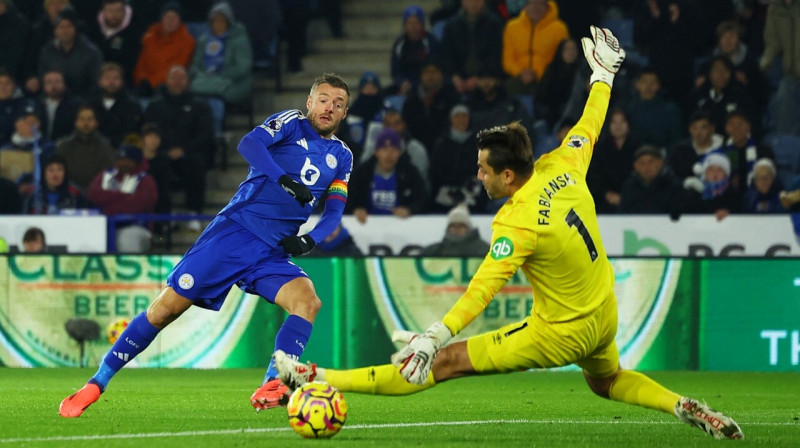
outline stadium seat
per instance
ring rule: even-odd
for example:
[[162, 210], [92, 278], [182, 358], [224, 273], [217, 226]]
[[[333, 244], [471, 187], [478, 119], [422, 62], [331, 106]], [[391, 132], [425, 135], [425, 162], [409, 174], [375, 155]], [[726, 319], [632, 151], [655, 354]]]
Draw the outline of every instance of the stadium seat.
[[384, 100], [384, 105], [385, 109], [393, 109], [398, 111], [402, 111], [403, 107], [406, 97], [403, 95], [389, 95]]
[[764, 139], [764, 143], [770, 146], [773, 150], [775, 154], [775, 163], [778, 177], [784, 186], [788, 186], [792, 184], [793, 178], [800, 173], [800, 136], [785, 134], [771, 134]]

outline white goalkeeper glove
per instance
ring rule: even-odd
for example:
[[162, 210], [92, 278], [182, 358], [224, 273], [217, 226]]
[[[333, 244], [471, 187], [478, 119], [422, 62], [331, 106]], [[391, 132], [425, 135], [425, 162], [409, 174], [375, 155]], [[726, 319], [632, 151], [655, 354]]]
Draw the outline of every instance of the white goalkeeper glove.
[[618, 71], [626, 55], [625, 51], [620, 47], [618, 40], [609, 29], [592, 26], [590, 28], [592, 38], [582, 38], [581, 41], [583, 48], [584, 54], [592, 70], [592, 74], [590, 78], [590, 83], [601, 81], [612, 87], [614, 76]]
[[432, 367], [434, 359], [440, 348], [448, 342], [453, 336], [450, 330], [440, 322], [436, 322], [424, 334], [418, 335], [408, 332], [395, 332], [392, 339], [400, 341], [407, 340], [409, 344], [391, 356], [392, 364], [398, 367], [401, 375], [410, 383], [418, 385], [424, 385]]

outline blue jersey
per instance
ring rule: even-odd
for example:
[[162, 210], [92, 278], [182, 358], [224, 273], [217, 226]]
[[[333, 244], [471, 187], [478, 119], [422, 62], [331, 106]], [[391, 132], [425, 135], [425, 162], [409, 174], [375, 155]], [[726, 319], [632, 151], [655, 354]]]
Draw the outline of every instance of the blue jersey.
[[[314, 130], [305, 116], [298, 110], [289, 110], [272, 115], [247, 135], [261, 143], [277, 166], [294, 179], [308, 187], [316, 201], [328, 192], [328, 199], [346, 201], [348, 183], [353, 164], [353, 156], [346, 144], [335, 137], [324, 139]], [[309, 204], [302, 206], [282, 188], [277, 179], [251, 165], [248, 176], [229, 203], [220, 213], [237, 222], [254, 234], [268, 242], [275, 237], [268, 223], [273, 220], [296, 221], [295, 233], [311, 214], [313, 206]]]

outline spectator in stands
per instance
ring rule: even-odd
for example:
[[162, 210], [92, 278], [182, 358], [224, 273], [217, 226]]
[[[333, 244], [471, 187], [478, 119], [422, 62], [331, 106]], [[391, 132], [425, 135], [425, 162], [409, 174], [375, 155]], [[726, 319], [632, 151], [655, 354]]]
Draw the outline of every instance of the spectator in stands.
[[190, 89], [196, 94], [223, 99], [226, 104], [237, 104], [243, 102], [251, 94], [253, 85], [252, 72], [253, 59], [251, 46], [244, 26], [235, 20], [232, 9], [225, 0], [214, 5], [210, 11], [208, 17], [210, 32], [203, 34], [198, 41], [189, 73], [192, 80]]
[[74, 131], [70, 135], [58, 142], [57, 152], [66, 162], [69, 172], [70, 179], [86, 193], [93, 179], [101, 172], [106, 169], [113, 163], [115, 152], [108, 140], [98, 130], [98, 123], [94, 109], [88, 105], [83, 105], [79, 109], [74, 122]]
[[402, 112], [403, 118], [407, 124], [409, 133], [421, 142], [430, 152], [439, 137], [445, 133], [449, 123], [449, 118], [452, 107], [459, 101], [459, 96], [451, 86], [445, 83], [444, 75], [440, 67], [436, 62], [431, 60], [423, 65], [419, 85], [407, 93]]
[[713, 153], [706, 156], [701, 166], [702, 178], [691, 177], [684, 180], [684, 194], [681, 202], [678, 207], [678, 213], [704, 214], [713, 213], [719, 222], [732, 213], [740, 212], [742, 204], [742, 197], [729, 182], [730, 171], [730, 164], [726, 156], [720, 153]]
[[140, 103], [131, 97], [125, 88], [123, 68], [118, 63], [108, 62], [101, 67], [98, 83], [99, 91], [90, 97], [89, 104], [94, 110], [97, 118], [99, 131], [108, 138], [112, 146], [117, 147], [121, 144], [126, 136], [140, 131], [143, 113]]
[[619, 108], [613, 110], [609, 115], [607, 132], [602, 133], [600, 138], [594, 149], [587, 175], [587, 184], [594, 199], [597, 214], [608, 213], [616, 213], [620, 205], [621, 193], [624, 184], [631, 177], [634, 166], [634, 154], [640, 146], [632, 136], [629, 119], [624, 110]]
[[521, 94], [531, 95], [535, 93], [537, 83], [543, 78], [546, 69], [550, 64], [556, 54], [560, 42], [570, 37], [565, 23], [559, 19], [558, 7], [555, 1], [543, 0], [529, 0], [518, 16], [506, 24], [503, 35], [503, 69], [509, 77], [505, 84], [509, 93], [514, 95]]
[[670, 147], [683, 137], [681, 112], [678, 106], [673, 102], [665, 98], [661, 93], [661, 84], [659, 75], [653, 68], [644, 68], [639, 74], [634, 86], [637, 93], [625, 107], [631, 122], [631, 126], [636, 140], [643, 144], [649, 144], [659, 147]]
[[103, 56], [95, 45], [79, 31], [76, 13], [70, 6], [62, 10], [57, 19], [54, 30], [55, 39], [44, 46], [40, 54], [38, 71], [41, 76], [50, 71], [55, 70], [62, 72], [69, 90], [80, 96], [86, 95], [95, 88], [100, 67], [103, 62]]
[[673, 148], [668, 157], [667, 164], [680, 179], [702, 175], [697, 170], [706, 155], [719, 151], [724, 143], [723, 137], [715, 132], [715, 128], [707, 113], [698, 110], [690, 117], [688, 126], [689, 138], [681, 141]]
[[281, 57], [278, 49], [279, 31], [283, 22], [283, 14], [278, 0], [229, 0], [235, 16], [239, 22], [243, 24], [247, 31], [249, 40], [252, 46], [254, 67], [262, 68], [277, 64], [281, 62], [274, 59]]
[[59, 214], [64, 210], [70, 210], [86, 208], [90, 205], [78, 186], [69, 181], [66, 162], [61, 156], [54, 154], [45, 160], [42, 166], [42, 173], [40, 185], [38, 189], [33, 185], [28, 185], [23, 192], [23, 212], [27, 214], [36, 214], [55, 215]]
[[768, 70], [780, 56], [782, 67], [782, 75], [775, 99], [775, 132], [800, 135], [800, 122], [797, 111], [800, 110], [800, 48], [797, 38], [800, 27], [800, 2], [786, 0], [770, 2], [767, 14], [764, 36], [765, 49], [760, 62], [761, 70]]
[[480, 130], [517, 121], [521, 122], [527, 129], [533, 129], [533, 119], [519, 99], [508, 94], [502, 84], [502, 73], [483, 70], [478, 78], [478, 87], [468, 95], [466, 103], [470, 110], [473, 129]]
[[43, 95], [37, 101], [37, 114], [42, 126], [41, 130], [48, 140], [55, 142], [71, 133], [73, 128], [77, 112], [81, 104], [81, 100], [73, 95], [67, 88], [63, 73], [57, 70], [49, 70], [42, 75], [43, 89]]
[[22, 207], [22, 202], [18, 188], [15, 183], [9, 180], [4, 177], [0, 177], [0, 215], [8, 215], [21, 213]]
[[22, 187], [26, 183], [30, 183], [30, 176], [33, 172], [35, 165], [34, 152], [37, 146], [40, 151], [40, 162], [53, 153], [53, 144], [43, 136], [39, 130], [41, 126], [32, 104], [27, 104], [21, 110], [14, 123], [15, 131], [9, 143], [0, 148], [0, 175]]
[[446, 134], [439, 138], [433, 148], [429, 176], [432, 202], [431, 211], [435, 213], [445, 213], [460, 203], [464, 203], [473, 211], [483, 211], [486, 204], [486, 196], [481, 184], [477, 179], [477, 141], [475, 132], [470, 128], [470, 111], [463, 103], [452, 107], [450, 114], [450, 126]]
[[410, 162], [409, 157], [404, 152], [400, 135], [391, 128], [385, 128], [377, 137], [376, 150], [370, 159], [360, 164], [354, 169], [349, 184], [351, 193], [348, 199], [346, 213], [353, 214], [359, 222], [365, 223], [369, 215], [392, 215], [403, 218], [424, 212], [427, 204], [427, 196], [422, 175]]
[[42, 48], [54, 39], [54, 27], [59, 15], [63, 9], [69, 5], [69, 0], [44, 0], [44, 14], [33, 24], [31, 37], [29, 43], [29, 52], [26, 57], [26, 79], [24, 87], [27, 92], [32, 95], [38, 94], [41, 89], [40, 81], [38, 77], [39, 58]]
[[12, 0], [0, 0], [0, 64], [14, 79], [17, 83], [22, 83], [25, 77], [27, 45], [31, 31], [31, 27], [29, 21], [16, 9]]
[[502, 73], [503, 29], [503, 22], [498, 17], [487, 10], [485, 0], [461, 0], [461, 9], [458, 15], [449, 20], [446, 24], [443, 32], [441, 48], [445, 75], [449, 78], [458, 93], [462, 94], [476, 90], [479, 72], [488, 70], [493, 73]]
[[780, 195], [782, 188], [779, 181], [776, 176], [776, 169], [772, 160], [764, 158], [755, 162], [753, 170], [753, 180], [746, 190], [744, 197], [743, 213], [781, 213], [786, 211], [781, 204]]
[[170, 1], [165, 4], [162, 10], [160, 21], [150, 26], [142, 38], [142, 48], [134, 72], [134, 84], [141, 96], [150, 97], [155, 93], [155, 89], [165, 83], [171, 67], [177, 65], [188, 67], [194, 54], [195, 42], [187, 27], [182, 21], [182, 9], [176, 1]]
[[302, 58], [307, 54], [307, 28], [311, 15], [311, 0], [279, 0], [284, 17], [283, 29], [283, 33], [287, 43], [287, 65], [286, 70], [290, 73], [297, 73], [302, 71]]
[[774, 160], [776, 155], [769, 146], [762, 144], [757, 144], [752, 134], [752, 128], [749, 116], [739, 111], [729, 113], [726, 120], [725, 131], [728, 137], [721, 150], [729, 159], [731, 163], [731, 182], [737, 190], [742, 191], [751, 183], [754, 172], [754, 166], [757, 159], [767, 158]]
[[394, 84], [390, 90], [394, 94], [407, 95], [419, 86], [422, 72], [428, 62], [439, 57], [439, 42], [425, 27], [426, 20], [423, 9], [415, 4], [404, 9], [403, 22], [404, 32], [394, 42], [392, 47], [390, 64], [392, 80]]
[[[112, 167], [98, 174], [93, 180], [89, 189], [89, 200], [101, 208], [102, 213], [109, 217], [120, 214], [134, 214], [153, 213], [158, 197], [157, 187], [154, 180], [145, 170], [142, 162], [143, 158], [141, 149], [131, 145], [123, 145], [120, 149]], [[149, 250], [152, 234], [144, 222], [134, 221], [130, 222], [117, 223], [116, 243], [118, 252], [129, 253], [140, 253]]]
[[727, 56], [717, 55], [710, 61], [706, 80], [700, 87], [696, 88], [692, 95], [691, 106], [694, 110], [701, 110], [707, 112], [716, 129], [724, 130], [727, 114], [735, 110], [751, 115], [754, 111], [753, 102], [741, 85], [734, 77], [734, 65]]
[[427, 175], [429, 168], [429, 158], [427, 150], [421, 142], [411, 136], [407, 129], [407, 125], [400, 111], [393, 109], [389, 109], [385, 111], [383, 118], [382, 126], [373, 126], [365, 144], [364, 150], [360, 159], [363, 162], [368, 160], [375, 154], [378, 140], [377, 137], [381, 132], [387, 128], [394, 130], [400, 138], [401, 142], [401, 148], [408, 156], [412, 165], [417, 169], [422, 176], [424, 181], [424, 187], [428, 189]]
[[358, 95], [349, 108], [347, 116], [337, 131], [337, 136], [348, 144], [353, 153], [354, 161], [362, 160], [363, 151], [366, 143], [368, 130], [373, 122], [381, 123], [384, 110], [384, 97], [378, 75], [370, 71], [366, 71], [360, 76], [358, 91]]
[[18, 94], [15, 81], [12, 75], [4, 68], [0, 67], [0, 147], [9, 142], [14, 130], [14, 122], [20, 110], [24, 105], [24, 100]]
[[318, 243], [309, 254], [311, 256], [325, 256], [348, 257], [362, 257], [363, 253], [357, 245], [348, 230], [340, 223], [338, 227], [328, 236], [322, 242]]
[[141, 49], [142, 29], [136, 18], [132, 7], [128, 0], [103, 0], [101, 9], [95, 20], [91, 21], [87, 35], [100, 50], [106, 62], [113, 62], [122, 66], [126, 82], [131, 83], [132, 75]]
[[[664, 88], [664, 97], [683, 107], [687, 101], [692, 88], [693, 78], [694, 59], [697, 53], [697, 36], [703, 34], [697, 21], [698, 15], [691, 10], [690, 3], [684, 0], [647, 0], [641, 2], [634, 21], [634, 41], [638, 47], [644, 48], [651, 67], [656, 73]], [[660, 144], [643, 140], [643, 143]]]
[[39, 227], [29, 227], [23, 235], [23, 252], [28, 253], [46, 253], [47, 251], [46, 238], [44, 232]]
[[757, 57], [742, 41], [743, 28], [735, 21], [731, 20], [720, 23], [716, 29], [718, 38], [717, 45], [712, 51], [711, 56], [700, 64], [695, 82], [695, 88], [703, 85], [707, 79], [707, 75], [712, 57], [719, 55], [726, 56], [731, 62], [734, 68], [734, 77], [745, 91], [748, 97], [753, 99], [753, 116], [761, 116], [765, 108], [769, 93], [769, 88], [766, 78], [759, 68]]
[[473, 226], [467, 206], [463, 204], [459, 204], [451, 209], [447, 216], [447, 225], [444, 236], [441, 241], [425, 247], [420, 254], [420, 256], [427, 257], [483, 257], [487, 255], [490, 247], [489, 243], [483, 240], [480, 235], [478, 229]]
[[680, 199], [683, 193], [682, 183], [678, 178], [664, 163], [664, 157], [663, 150], [651, 145], [643, 145], [637, 149], [634, 158], [634, 170], [625, 181], [621, 188], [618, 212], [630, 214], [664, 214], [673, 212], [679, 204]]
[[537, 120], [544, 120], [550, 130], [563, 115], [566, 109], [565, 99], [571, 95], [573, 87], [580, 75], [579, 66], [583, 61], [578, 58], [579, 52], [577, 42], [573, 39], [564, 39], [559, 43], [553, 60], [547, 67], [537, 84], [534, 97], [534, 114]]
[[157, 124], [153, 123], [145, 123], [142, 127], [140, 144], [143, 152], [143, 157], [147, 162], [147, 171], [153, 178], [157, 185], [159, 198], [155, 208], [156, 213], [161, 213], [168, 214], [172, 212], [172, 204], [170, 191], [171, 171], [170, 160], [162, 149], [161, 131]]
[[196, 98], [189, 90], [189, 77], [184, 67], [177, 65], [170, 70], [166, 84], [159, 89], [159, 96], [150, 103], [145, 113], [145, 122], [152, 122], [158, 125], [161, 131], [163, 154], [169, 157], [172, 175], [186, 193], [186, 207], [192, 212], [201, 214], [205, 204], [206, 170], [213, 156], [215, 143], [213, 119], [207, 101]]

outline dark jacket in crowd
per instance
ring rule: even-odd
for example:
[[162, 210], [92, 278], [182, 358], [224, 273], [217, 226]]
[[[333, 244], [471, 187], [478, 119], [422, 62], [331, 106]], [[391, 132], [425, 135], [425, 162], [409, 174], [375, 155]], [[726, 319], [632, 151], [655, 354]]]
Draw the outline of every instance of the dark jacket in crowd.
[[473, 228], [466, 235], [462, 237], [446, 234], [442, 240], [424, 248], [419, 256], [463, 257], [484, 257], [489, 251], [490, 245], [485, 241], [481, 239], [478, 229]]
[[86, 96], [96, 88], [100, 68], [103, 62], [103, 56], [96, 46], [87, 38], [81, 34], [78, 34], [73, 48], [68, 52], [59, 47], [54, 40], [46, 44], [41, 50], [39, 62], [39, 76], [51, 70], [60, 70], [64, 75], [67, 88], [78, 95]]
[[[37, 194], [33, 185], [28, 185], [23, 192], [23, 202], [22, 209], [24, 214], [59, 214], [61, 210], [70, 209], [81, 209], [89, 207], [89, 203], [82, 193], [79, 187], [71, 182], [65, 176], [65, 181], [54, 190], [48, 190], [43, 179], [39, 190]], [[37, 197], [39, 200], [37, 204]]]
[[[496, 15], [489, 13], [487, 8], [474, 25], [469, 24], [463, 12], [448, 21], [445, 26], [442, 38], [442, 59], [445, 76], [449, 80], [455, 73], [463, 78], [478, 75], [482, 70], [491, 73], [503, 73], [502, 64], [503, 32], [504, 24]], [[475, 60], [477, 67], [467, 67], [470, 54], [473, 50], [472, 45], [477, 56]]]
[[439, 58], [440, 49], [438, 40], [427, 30], [421, 40], [416, 41], [408, 40], [405, 33], [399, 36], [392, 45], [390, 62], [392, 81], [398, 87], [405, 81], [410, 82], [415, 89], [418, 86], [423, 65], [427, 60]]
[[21, 200], [17, 185], [13, 182], [0, 176], [0, 215], [11, 214], [20, 214], [22, 209]]
[[587, 175], [587, 184], [594, 199], [597, 213], [616, 213], [619, 208], [606, 201], [605, 197], [608, 192], [621, 193], [624, 184], [630, 178], [633, 171], [634, 153], [640, 145], [630, 137], [626, 139], [621, 148], [617, 148], [613, 138], [607, 136], [600, 139], [595, 147]]
[[143, 112], [140, 103], [132, 98], [123, 88], [115, 96], [113, 105], [108, 109], [106, 109], [103, 96], [98, 93], [90, 98], [89, 104], [95, 112], [98, 122], [98, 128], [101, 133], [106, 136], [114, 147], [118, 147], [122, 142], [125, 136], [131, 133], [138, 133], [141, 128]]
[[450, 128], [450, 111], [459, 99], [457, 92], [447, 83], [434, 94], [424, 96], [415, 88], [409, 91], [403, 106], [402, 115], [407, 125], [408, 132], [415, 138], [421, 141], [430, 152], [437, 139]]
[[52, 126], [47, 112], [46, 99], [43, 97], [37, 100], [35, 107], [36, 114], [40, 121], [41, 125], [41, 130], [48, 139], [56, 143], [60, 139], [67, 136], [73, 132], [78, 109], [82, 105], [82, 100], [66, 91], [59, 105], [55, 109]]
[[141, 41], [144, 31], [138, 22], [135, 18], [131, 18], [127, 27], [110, 36], [106, 36], [102, 31], [98, 22], [97, 15], [90, 23], [87, 32], [87, 36], [97, 47], [100, 51], [105, 62], [114, 62], [122, 66], [124, 70], [126, 85], [132, 85], [132, 75], [137, 62], [141, 47]]
[[69, 178], [86, 192], [96, 175], [104, 170], [114, 162], [115, 152], [108, 140], [97, 131], [88, 134], [84, 134], [76, 132], [63, 139], [58, 143], [57, 154], [65, 159]]
[[[412, 215], [421, 213], [426, 210], [427, 202], [426, 184], [422, 176], [412, 163], [407, 153], [406, 153], [401, 156], [395, 169], [397, 177], [397, 205], [409, 208]], [[350, 193], [345, 212], [351, 215], [356, 208], [370, 209], [370, 198], [373, 180], [378, 159], [373, 155], [370, 159], [358, 165], [352, 173], [349, 184]]]
[[158, 125], [162, 133], [162, 141], [161, 148], [166, 151], [174, 147], [182, 147], [187, 154], [200, 156], [204, 161], [208, 161], [213, 154], [214, 148], [214, 128], [212, 114], [207, 102], [197, 98], [188, 91], [178, 95], [172, 95], [162, 85], [159, 96], [149, 104], [145, 114], [144, 122], [152, 122]]
[[619, 209], [619, 213], [634, 214], [661, 214], [672, 213], [679, 205], [683, 192], [682, 183], [668, 167], [664, 167], [661, 172], [650, 185], [645, 185], [640, 175], [635, 172], [626, 180], [622, 187]]
[[0, 16], [0, 65], [6, 69], [16, 81], [18, 85], [23, 85], [25, 78], [27, 51], [28, 50], [26, 42], [28, 42], [31, 29], [29, 21], [15, 8], [12, 2], [5, 1], [7, 12]]

